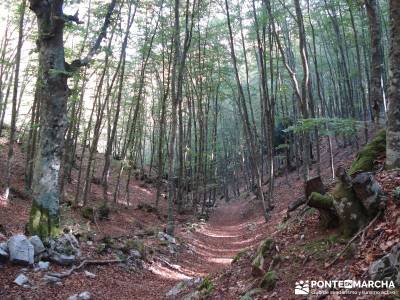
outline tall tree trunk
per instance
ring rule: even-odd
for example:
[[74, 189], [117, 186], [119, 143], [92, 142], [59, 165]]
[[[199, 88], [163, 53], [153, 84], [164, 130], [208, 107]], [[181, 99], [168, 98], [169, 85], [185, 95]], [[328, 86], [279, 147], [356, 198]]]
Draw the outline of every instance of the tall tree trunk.
[[370, 84], [371, 86], [370, 97], [370, 101], [373, 105], [374, 117], [374, 121], [377, 125], [379, 121], [380, 110], [383, 102], [382, 80], [383, 68], [382, 38], [381, 28], [381, 24], [377, 4], [377, 0], [365, 0], [370, 29], [371, 47]]
[[391, 32], [390, 63], [389, 94], [388, 93], [389, 102], [387, 132], [386, 166], [390, 169], [396, 168], [400, 168], [400, 2], [397, 0], [390, 0], [390, 10]]
[[40, 133], [39, 148], [36, 155], [33, 179], [33, 200], [29, 225], [30, 234], [37, 234], [43, 237], [54, 236], [59, 233], [59, 210], [60, 192], [59, 179], [65, 131], [67, 123], [67, 112], [66, 105], [69, 91], [67, 81], [71, 71], [81, 66], [87, 65], [96, 53], [106, 32], [116, 1], [112, 0], [102, 28], [98, 38], [85, 58], [76, 60], [70, 65], [66, 65], [65, 59], [63, 33], [66, 17], [63, 12], [63, 0], [48, 1], [44, 0], [29, 0], [31, 10], [36, 14], [38, 26], [38, 37], [37, 44], [39, 55], [38, 95], [41, 102]]

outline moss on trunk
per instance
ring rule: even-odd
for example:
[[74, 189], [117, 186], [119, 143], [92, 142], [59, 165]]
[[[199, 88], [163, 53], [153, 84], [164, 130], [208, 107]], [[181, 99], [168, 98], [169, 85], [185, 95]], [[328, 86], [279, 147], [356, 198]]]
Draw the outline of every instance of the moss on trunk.
[[333, 200], [332, 196], [328, 195], [323, 195], [317, 192], [312, 192], [308, 200], [308, 204], [311, 208], [312, 207], [319, 209], [330, 210], [333, 206]]
[[386, 148], [386, 130], [380, 130], [373, 140], [369, 143], [358, 153], [357, 158], [353, 162], [348, 173], [351, 176], [359, 172], [364, 171], [372, 171], [374, 167], [374, 162], [379, 154], [385, 152]]
[[32, 235], [37, 235], [44, 239], [51, 237], [57, 237], [60, 233], [59, 222], [58, 218], [51, 217], [48, 210], [43, 208], [34, 201], [32, 205], [28, 227], [29, 233]]

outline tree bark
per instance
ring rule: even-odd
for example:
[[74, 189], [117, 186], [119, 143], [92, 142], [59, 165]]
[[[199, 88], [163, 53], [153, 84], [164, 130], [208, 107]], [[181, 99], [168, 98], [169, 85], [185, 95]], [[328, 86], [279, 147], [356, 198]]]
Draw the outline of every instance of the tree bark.
[[389, 93], [389, 103], [388, 116], [387, 131], [386, 160], [386, 165], [388, 169], [400, 168], [400, 2], [397, 0], [390, 0], [390, 10], [391, 32], [390, 64]]

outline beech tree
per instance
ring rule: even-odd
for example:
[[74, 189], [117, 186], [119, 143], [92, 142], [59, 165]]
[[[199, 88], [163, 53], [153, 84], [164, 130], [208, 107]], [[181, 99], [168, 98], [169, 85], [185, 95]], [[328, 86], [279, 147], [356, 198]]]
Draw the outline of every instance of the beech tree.
[[117, 0], [112, 0], [102, 28], [98, 37], [86, 57], [74, 61], [70, 64], [65, 62], [64, 41], [64, 27], [66, 22], [80, 22], [77, 16], [68, 16], [63, 13], [64, 0], [47, 1], [43, 0], [30, 0], [30, 9], [36, 14], [38, 26], [38, 37], [37, 44], [39, 56], [39, 68], [37, 92], [41, 105], [39, 146], [35, 160], [35, 167], [33, 177], [33, 201], [29, 225], [29, 231], [33, 234], [37, 234], [43, 237], [58, 235], [59, 225], [59, 208], [60, 194], [59, 179], [62, 155], [64, 144], [64, 135], [67, 124], [66, 106], [69, 92], [67, 81], [70, 74], [80, 67], [87, 65], [96, 53], [105, 35], [110, 22], [111, 15]]
[[389, 4], [390, 8], [391, 43], [390, 50], [389, 92], [388, 96], [389, 102], [388, 111], [387, 136], [386, 165], [389, 169], [400, 168], [400, 5], [399, 1], [391, 0]]

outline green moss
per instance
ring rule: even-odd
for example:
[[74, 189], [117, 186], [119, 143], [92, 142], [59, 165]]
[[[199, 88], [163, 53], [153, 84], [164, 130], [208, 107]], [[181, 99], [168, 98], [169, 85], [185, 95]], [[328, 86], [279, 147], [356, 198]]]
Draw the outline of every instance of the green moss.
[[204, 298], [205, 298], [210, 295], [214, 288], [214, 284], [213, 283], [209, 277], [205, 277], [203, 281], [199, 287], [198, 289]]
[[260, 287], [265, 289], [269, 291], [271, 291], [274, 289], [278, 278], [276, 272], [274, 271], [268, 271], [264, 276], [260, 284]]
[[386, 150], [386, 134], [385, 130], [381, 130], [372, 141], [363, 148], [358, 154], [356, 160], [354, 160], [351, 166], [349, 171], [349, 175], [352, 175], [358, 172], [363, 171], [372, 171], [374, 167], [374, 162], [378, 155]]
[[352, 188], [347, 186], [341, 182], [338, 182], [332, 192], [333, 197], [337, 200], [344, 198], [348, 199], [352, 201], [355, 200], [356, 197]]
[[48, 210], [43, 208], [34, 201], [33, 201], [31, 210], [30, 214], [30, 218], [28, 226], [28, 230], [31, 235], [39, 235], [42, 239], [46, 239], [50, 237], [56, 237], [60, 235], [61, 231], [59, 227], [59, 219], [50, 216]]
[[331, 196], [329, 195], [323, 195], [317, 192], [312, 192], [308, 200], [308, 202], [307, 204], [312, 207], [319, 209], [330, 210], [333, 205], [333, 200]]

